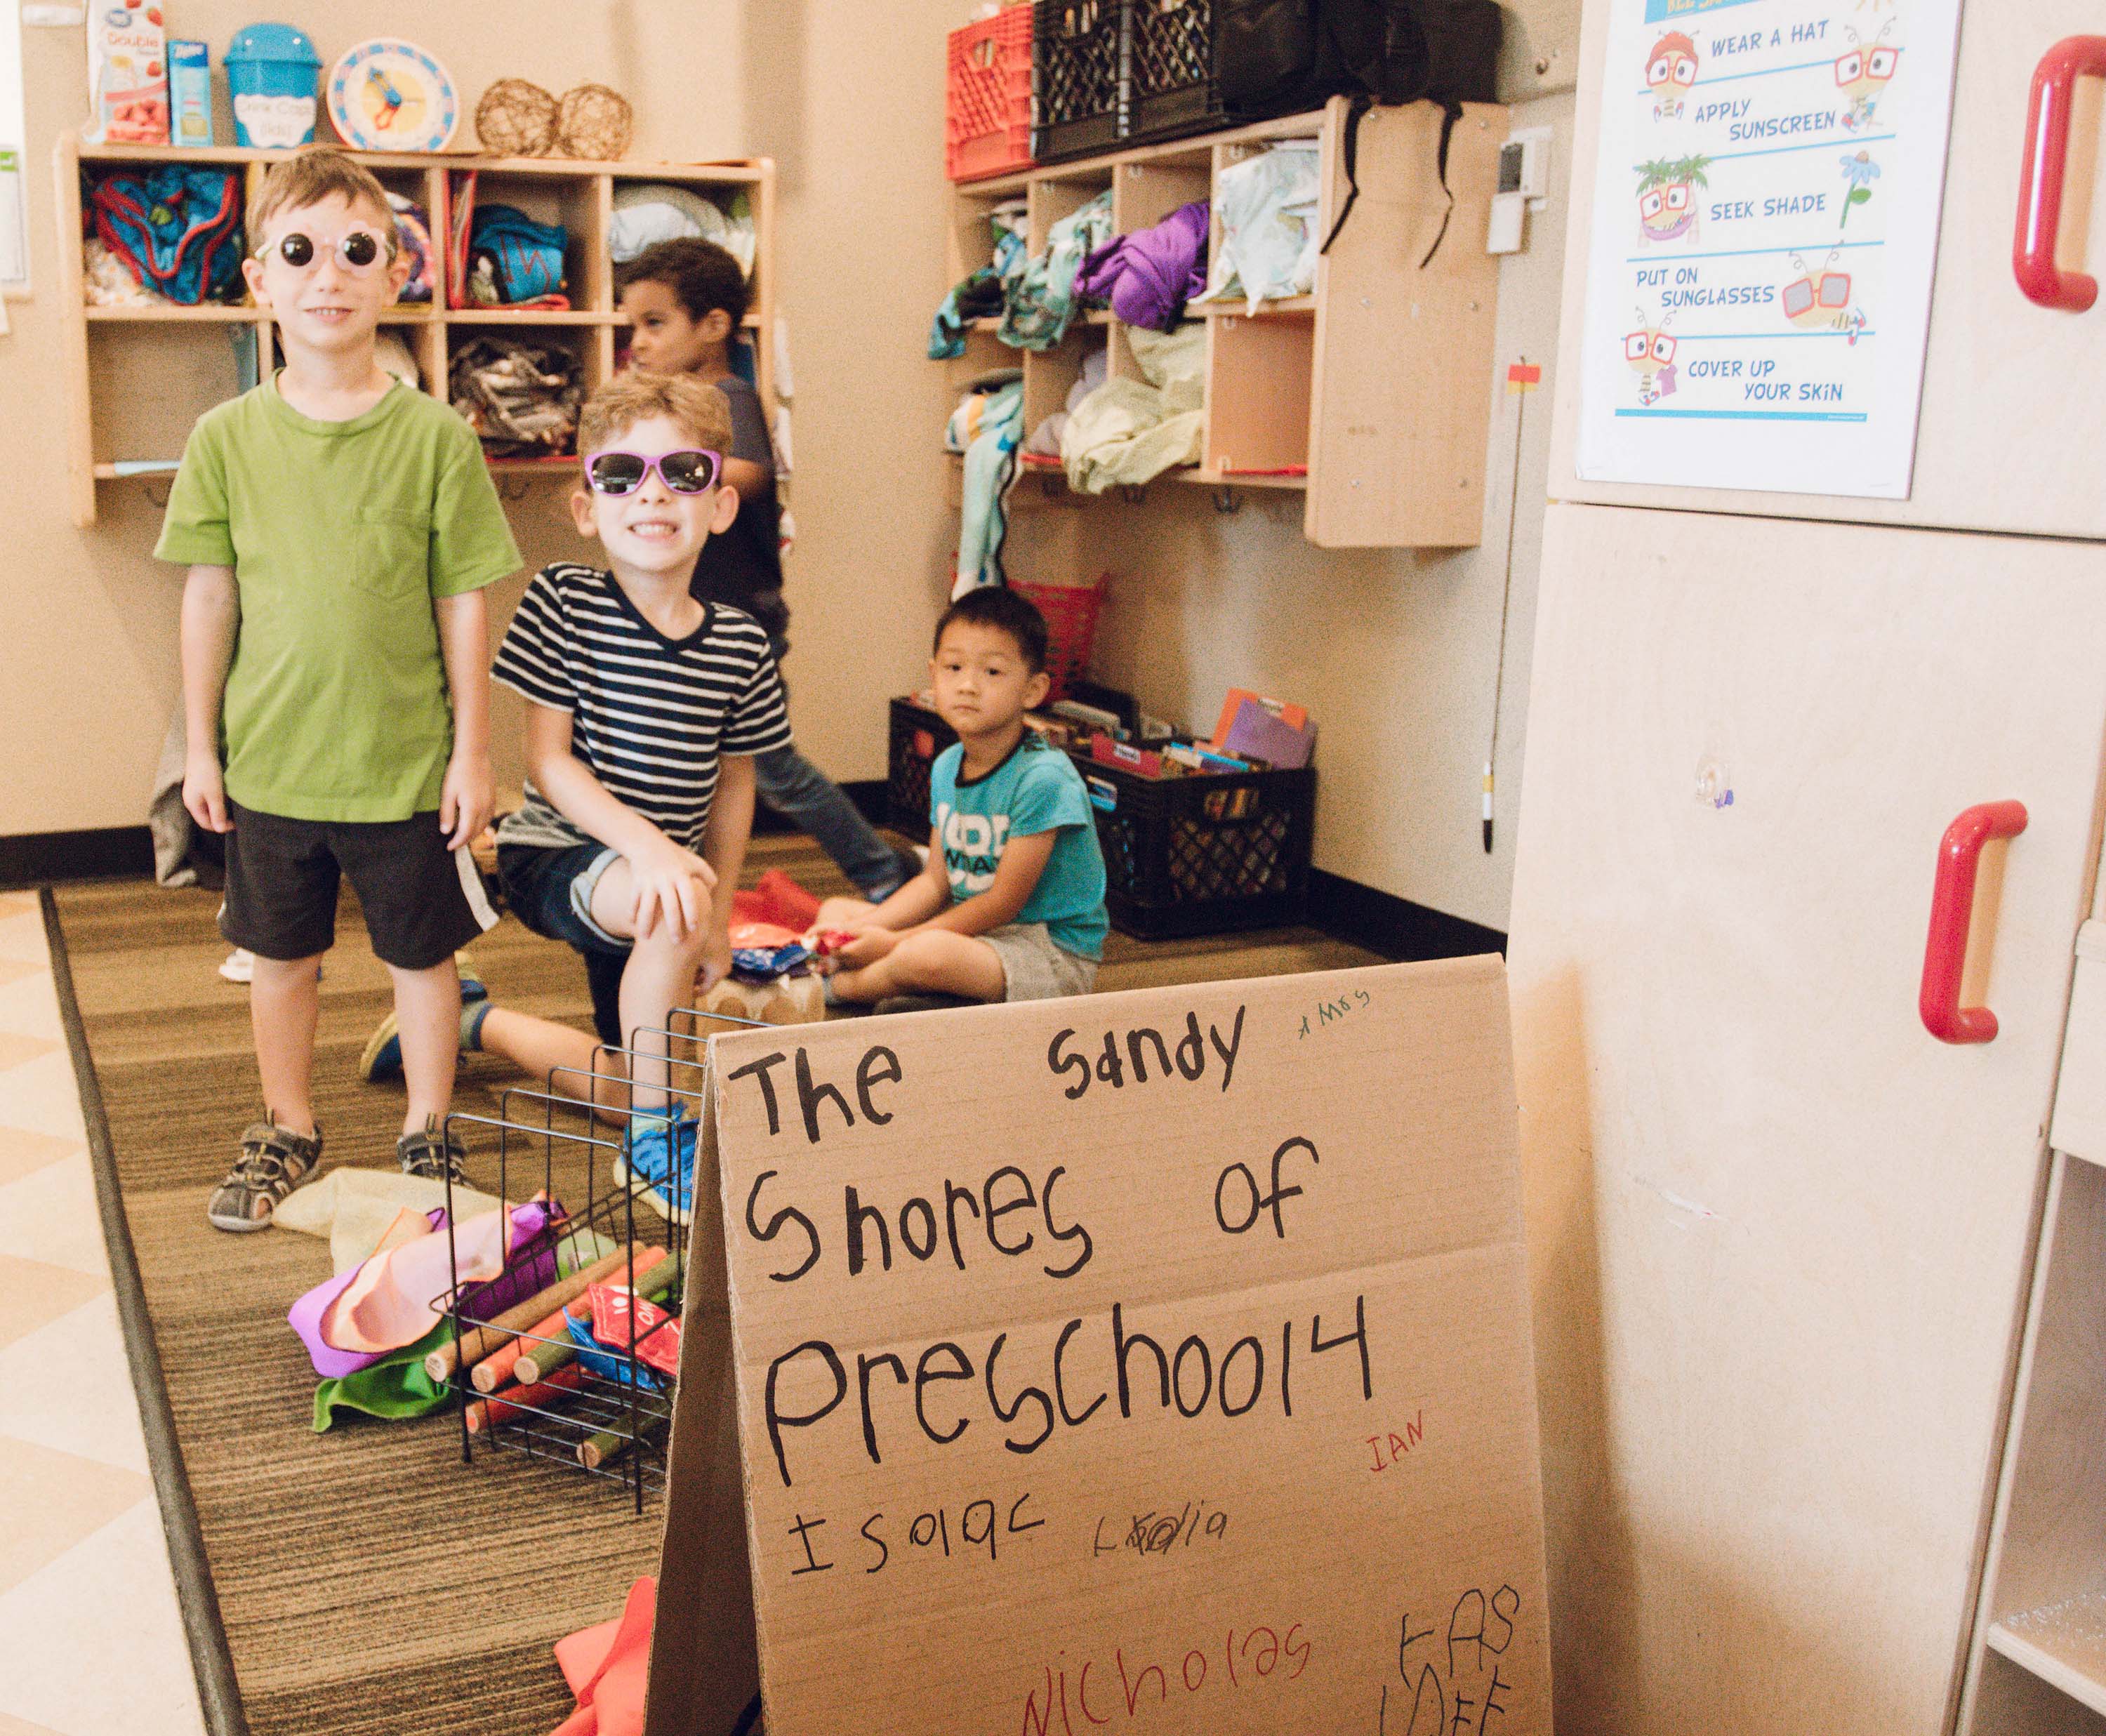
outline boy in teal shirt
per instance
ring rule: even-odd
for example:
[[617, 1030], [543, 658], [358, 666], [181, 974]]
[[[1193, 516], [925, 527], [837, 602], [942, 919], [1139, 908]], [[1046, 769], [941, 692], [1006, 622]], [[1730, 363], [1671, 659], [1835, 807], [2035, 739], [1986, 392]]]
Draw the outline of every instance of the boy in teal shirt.
[[1024, 1001], [1088, 993], [1093, 984], [1107, 928], [1105, 872], [1087, 791], [1073, 763], [1024, 724], [1024, 712], [1046, 699], [1047, 628], [1029, 600], [1003, 587], [968, 591], [939, 621], [930, 671], [937, 711], [960, 737], [932, 765], [930, 857], [923, 872], [880, 905], [840, 898], [822, 905], [819, 927], [852, 931], [856, 938], [822, 959], [834, 1000], [871, 1003], [901, 993], [943, 993], [980, 1001]]
[[321, 955], [333, 943], [338, 883], [347, 875], [360, 899], [374, 950], [390, 970], [403, 1037], [410, 1106], [397, 1156], [408, 1173], [458, 1174], [459, 1151], [440, 1132], [452, 1088], [461, 994], [454, 951], [495, 922], [467, 850], [495, 805], [488, 748], [487, 618], [482, 589], [522, 565], [474, 434], [450, 408], [383, 373], [374, 358], [378, 320], [408, 275], [383, 190], [344, 154], [323, 147], [274, 166], [249, 213], [249, 286], [277, 321], [285, 369], [200, 419], [186, 445], [156, 554], [189, 567], [181, 622], [188, 751], [184, 803], [199, 825], [227, 835], [223, 935], [256, 955], [251, 1016], [267, 1115], [243, 1135], [239, 1158], [207, 1205], [209, 1222], [230, 1231], [267, 1228], [277, 1203], [316, 1172], [323, 1145], [309, 1100]]

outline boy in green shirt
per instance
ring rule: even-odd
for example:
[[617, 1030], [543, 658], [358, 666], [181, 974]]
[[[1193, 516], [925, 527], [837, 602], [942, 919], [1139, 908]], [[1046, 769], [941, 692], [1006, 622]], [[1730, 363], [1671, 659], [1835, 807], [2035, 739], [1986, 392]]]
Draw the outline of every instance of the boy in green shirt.
[[320, 147], [274, 166], [249, 213], [249, 286], [276, 318], [286, 366], [257, 388], [199, 419], [173, 488], [157, 555], [190, 567], [181, 620], [188, 755], [183, 800], [198, 824], [227, 835], [223, 935], [256, 955], [251, 1016], [267, 1115], [243, 1135], [239, 1160], [208, 1204], [208, 1221], [227, 1231], [267, 1228], [279, 1200], [315, 1173], [323, 1144], [309, 1099], [321, 954], [333, 944], [338, 881], [347, 875], [360, 899], [374, 951], [390, 969], [402, 1035], [409, 1108], [397, 1156], [407, 1173], [458, 1176], [459, 1151], [440, 1131], [452, 1092], [461, 995], [454, 952], [495, 921], [467, 849], [495, 806], [488, 746], [487, 621], [482, 589], [522, 565], [475, 436], [451, 408], [383, 373], [374, 359], [377, 323], [408, 275], [383, 188], [343, 152]]

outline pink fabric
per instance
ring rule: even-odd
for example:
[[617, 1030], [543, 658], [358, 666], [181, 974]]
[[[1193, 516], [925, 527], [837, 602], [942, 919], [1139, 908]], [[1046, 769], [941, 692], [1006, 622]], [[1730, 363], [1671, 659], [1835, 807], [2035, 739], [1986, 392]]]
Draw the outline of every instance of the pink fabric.
[[[427, 1213], [425, 1233], [380, 1250], [356, 1268], [331, 1278], [298, 1299], [289, 1313], [288, 1321], [305, 1346], [318, 1376], [341, 1379], [427, 1335], [443, 1317], [454, 1280], [443, 1208]], [[463, 1303], [473, 1310], [501, 1309], [544, 1288], [557, 1276], [553, 1245], [543, 1236], [553, 1213], [547, 1202], [534, 1202], [512, 1209], [507, 1239], [499, 1212], [485, 1213], [459, 1227], [453, 1240], [464, 1278]], [[537, 1238], [543, 1243], [523, 1262], [515, 1258]]]
[[620, 1618], [583, 1630], [554, 1643], [558, 1663], [578, 1702], [576, 1711], [558, 1727], [553, 1736], [640, 1736], [643, 1724], [651, 1636], [655, 1613], [656, 1580], [647, 1575], [635, 1581]]

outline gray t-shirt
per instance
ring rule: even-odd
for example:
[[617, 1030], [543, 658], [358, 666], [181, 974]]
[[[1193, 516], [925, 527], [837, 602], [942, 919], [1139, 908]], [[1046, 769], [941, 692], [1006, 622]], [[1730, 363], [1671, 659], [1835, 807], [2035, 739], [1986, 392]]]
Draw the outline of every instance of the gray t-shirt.
[[698, 555], [690, 591], [700, 601], [727, 604], [748, 612], [764, 626], [778, 658], [786, 649], [788, 613], [782, 595], [783, 579], [780, 558], [778, 505], [772, 442], [760, 399], [754, 386], [736, 374], [710, 382], [724, 393], [730, 406], [733, 433], [731, 457], [762, 464], [767, 472], [764, 485], [755, 496], [742, 500], [737, 517], [727, 532], [711, 537]]

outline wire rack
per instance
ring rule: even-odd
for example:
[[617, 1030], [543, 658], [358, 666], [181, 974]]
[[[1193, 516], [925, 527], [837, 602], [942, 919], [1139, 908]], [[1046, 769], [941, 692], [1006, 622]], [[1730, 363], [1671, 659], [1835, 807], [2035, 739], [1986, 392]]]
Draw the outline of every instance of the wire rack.
[[[505, 1209], [535, 1197], [561, 1204], [562, 1214], [511, 1254], [507, 1271], [539, 1263], [570, 1275], [613, 1258], [603, 1281], [651, 1295], [669, 1320], [678, 1320], [683, 1306], [693, 1184], [652, 1191], [624, 1165], [625, 1127], [658, 1125], [678, 1151], [677, 1122], [700, 1123], [704, 1109], [704, 1042], [710, 1030], [755, 1022], [683, 1007], [670, 1015], [665, 1029], [632, 1031], [629, 1046], [598, 1045], [585, 1068], [557, 1068], [540, 1085], [504, 1090], [495, 1115], [455, 1111], [446, 1120], [448, 1137], [495, 1142], [497, 1195]], [[661, 1326], [639, 1330], [636, 1309], [629, 1312], [627, 1342], [583, 1355], [551, 1303], [538, 1318], [498, 1286], [464, 1281], [454, 1230], [453, 1183], [448, 1182], [447, 1217], [451, 1287], [438, 1303], [450, 1321], [449, 1385], [455, 1401], [463, 1463], [473, 1463], [477, 1451], [522, 1453], [627, 1492], [640, 1517], [647, 1492], [663, 1489], [674, 1386], [639, 1355]], [[662, 1107], [631, 1111], [626, 1107], [631, 1075], [662, 1083]], [[543, 1379], [532, 1387], [505, 1378], [522, 1358]], [[564, 1306], [576, 1315], [585, 1307], [583, 1292]]]

